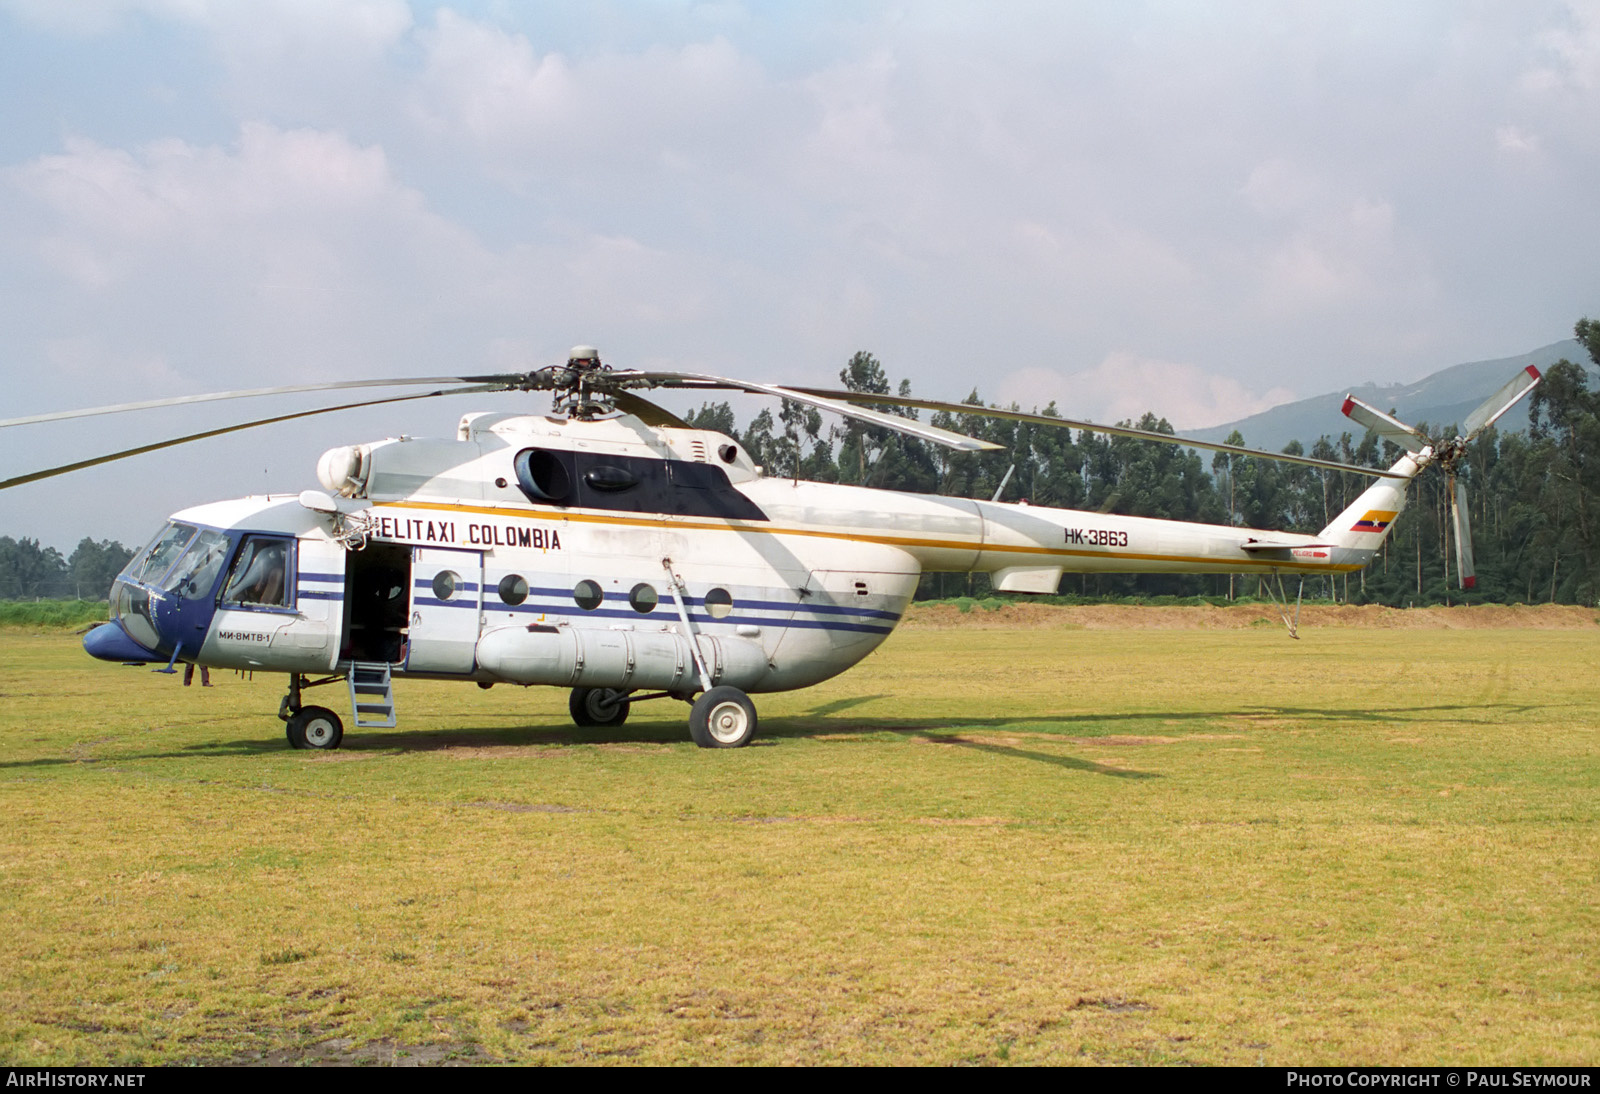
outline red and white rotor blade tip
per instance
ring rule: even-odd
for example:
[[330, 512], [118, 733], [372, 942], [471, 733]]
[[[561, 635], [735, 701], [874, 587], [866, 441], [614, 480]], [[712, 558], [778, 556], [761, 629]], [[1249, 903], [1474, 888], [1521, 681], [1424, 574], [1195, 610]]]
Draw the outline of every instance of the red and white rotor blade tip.
[[1469, 441], [1496, 421], [1540, 382], [1541, 376], [1537, 369], [1530, 365], [1520, 372], [1471, 413], [1462, 423], [1462, 438]]
[[1462, 589], [1472, 589], [1475, 585], [1475, 570], [1465, 484], [1458, 479], [1453, 482], [1453, 493], [1451, 512], [1459, 583]]
[[1421, 452], [1428, 444], [1427, 438], [1410, 426], [1351, 395], [1347, 395], [1341, 410], [1349, 418], [1414, 453]]

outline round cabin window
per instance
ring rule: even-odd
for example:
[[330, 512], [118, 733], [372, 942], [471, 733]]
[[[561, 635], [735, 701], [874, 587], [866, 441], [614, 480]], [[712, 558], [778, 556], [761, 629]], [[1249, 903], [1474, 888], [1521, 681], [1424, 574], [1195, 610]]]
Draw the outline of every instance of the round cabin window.
[[629, 601], [634, 610], [642, 614], [646, 614], [654, 610], [659, 600], [657, 590], [648, 583], [639, 583], [630, 591]]
[[586, 611], [592, 611], [598, 608], [603, 600], [603, 592], [598, 584], [591, 580], [583, 580], [576, 585], [573, 591], [574, 600], [579, 607]]
[[454, 596], [461, 582], [460, 575], [451, 570], [444, 570], [436, 574], [432, 581], [432, 590], [436, 598], [442, 601], [448, 601]]
[[514, 606], [522, 604], [526, 599], [529, 591], [529, 587], [526, 580], [520, 575], [511, 574], [502, 578], [498, 585], [498, 595], [505, 604]]
[[733, 598], [727, 590], [722, 588], [714, 588], [707, 593], [703, 602], [707, 613], [714, 619], [720, 620], [726, 618], [731, 612], [733, 608]]

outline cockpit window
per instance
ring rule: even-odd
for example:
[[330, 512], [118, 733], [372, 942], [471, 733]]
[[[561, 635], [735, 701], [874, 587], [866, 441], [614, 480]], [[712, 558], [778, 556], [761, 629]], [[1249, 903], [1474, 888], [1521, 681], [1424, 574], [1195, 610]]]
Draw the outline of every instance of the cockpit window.
[[158, 581], [171, 568], [195, 534], [196, 526], [172, 522], [160, 532], [147, 547], [132, 559], [121, 575], [136, 581], [151, 583]]
[[174, 593], [181, 599], [208, 598], [212, 593], [229, 551], [230, 543], [227, 536], [219, 532], [207, 530], [199, 533], [172, 571], [161, 584], [162, 590]]
[[222, 599], [224, 606], [251, 607], [288, 607], [289, 542], [283, 539], [258, 536], [250, 536], [245, 539], [229, 575]]

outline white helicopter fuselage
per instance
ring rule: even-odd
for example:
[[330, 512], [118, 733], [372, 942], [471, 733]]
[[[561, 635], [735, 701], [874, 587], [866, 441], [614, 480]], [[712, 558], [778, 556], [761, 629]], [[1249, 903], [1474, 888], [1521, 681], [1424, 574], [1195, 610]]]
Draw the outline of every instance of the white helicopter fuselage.
[[[690, 696], [723, 685], [754, 694], [810, 686], [849, 669], [879, 645], [900, 621], [924, 572], [982, 572], [1003, 592], [1055, 593], [1064, 572], [1323, 573], [1357, 570], [1372, 557], [1404, 501], [1404, 481], [1381, 479], [1318, 537], [800, 481], [764, 475], [735, 440], [713, 432], [650, 425], [628, 415], [587, 421], [530, 416], [470, 415], [454, 440], [394, 439], [325, 453], [318, 470], [327, 493], [252, 497], [184, 509], [128, 567], [112, 592], [114, 622], [85, 640], [90, 652], [107, 660], [176, 662], [305, 676], [349, 674], [362, 665], [383, 665], [395, 675]], [[1407, 456], [1396, 466], [1414, 474], [1426, 459]]]

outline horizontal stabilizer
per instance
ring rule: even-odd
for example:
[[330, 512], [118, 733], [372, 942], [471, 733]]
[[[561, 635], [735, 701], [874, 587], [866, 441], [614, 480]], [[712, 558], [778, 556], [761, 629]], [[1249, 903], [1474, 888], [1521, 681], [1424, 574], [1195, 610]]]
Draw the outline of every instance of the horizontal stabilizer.
[[1329, 543], [1311, 543], [1255, 539], [1251, 538], [1239, 545], [1241, 549], [1250, 552], [1289, 550], [1319, 549], [1326, 550], [1337, 545]]

